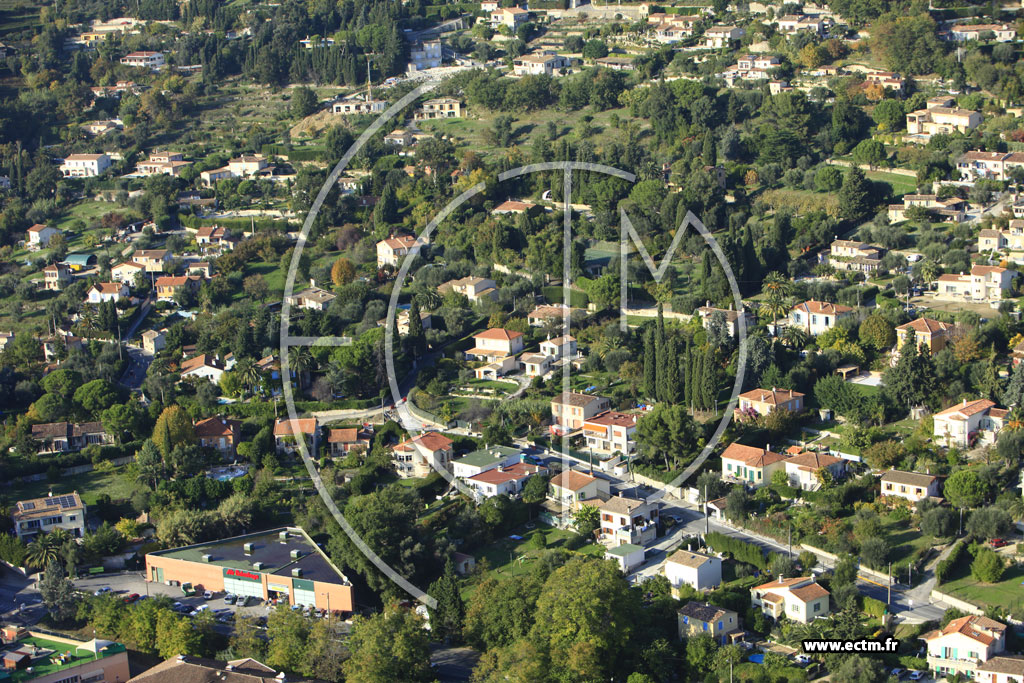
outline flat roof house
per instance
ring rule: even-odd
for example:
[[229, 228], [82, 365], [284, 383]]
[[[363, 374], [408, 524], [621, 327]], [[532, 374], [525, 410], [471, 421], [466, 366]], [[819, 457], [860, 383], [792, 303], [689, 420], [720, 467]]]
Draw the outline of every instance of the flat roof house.
[[352, 586], [348, 579], [309, 536], [299, 527], [283, 527], [215, 541], [148, 553], [145, 559], [147, 581], [163, 583], [170, 581], [187, 582], [211, 591], [220, 591], [263, 600], [280, 599], [291, 605], [306, 606], [348, 614], [354, 610]]
[[687, 585], [698, 591], [712, 590], [722, 583], [722, 560], [716, 556], [684, 550], [678, 550], [667, 558], [664, 568], [665, 575], [671, 585], [674, 594], [678, 595], [679, 588], [683, 585]]
[[127, 54], [119, 60], [121, 64], [132, 67], [141, 68], [159, 69], [165, 65], [165, 58], [163, 53], [154, 51], [138, 51]]
[[452, 464], [453, 475], [458, 478], [469, 478], [484, 472], [496, 469], [500, 467], [510, 467], [522, 460], [522, 451], [516, 448], [497, 445], [491, 445], [484, 448], [476, 450], [456, 460]]
[[86, 642], [48, 631], [26, 629], [13, 626], [5, 626], [0, 633], [6, 642], [6, 650], [2, 656], [5, 671], [0, 671], [0, 678], [11, 683], [78, 683], [82, 682], [111, 683], [125, 682], [131, 676], [126, 646], [120, 643], [94, 638]]
[[16, 503], [11, 513], [15, 534], [20, 540], [28, 542], [40, 533], [49, 533], [58, 528], [69, 530], [75, 538], [82, 538], [86, 529], [86, 507], [77, 493], [73, 493], [20, 501]]

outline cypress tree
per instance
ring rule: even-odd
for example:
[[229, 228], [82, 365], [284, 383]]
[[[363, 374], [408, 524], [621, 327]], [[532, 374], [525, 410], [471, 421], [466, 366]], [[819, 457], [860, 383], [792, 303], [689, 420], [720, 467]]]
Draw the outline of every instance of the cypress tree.
[[705, 410], [717, 412], [716, 406], [717, 400], [717, 386], [714, 362], [714, 350], [709, 344], [705, 350], [703, 361], [701, 384], [701, 390]]
[[653, 329], [649, 328], [644, 331], [643, 344], [644, 361], [643, 372], [643, 391], [646, 398], [653, 399], [656, 397], [656, 361], [654, 343], [654, 333]]
[[431, 632], [439, 639], [446, 642], [458, 642], [461, 638], [465, 613], [465, 606], [459, 590], [459, 582], [455, 572], [453, 561], [448, 557], [442, 576], [432, 584], [430, 591], [437, 601], [436, 608], [430, 610], [430, 620]]
[[676, 344], [674, 338], [670, 337], [666, 341], [666, 363], [663, 369], [665, 402], [673, 405], [679, 402], [680, 388], [680, 379], [679, 364], [680, 360], [676, 351]]

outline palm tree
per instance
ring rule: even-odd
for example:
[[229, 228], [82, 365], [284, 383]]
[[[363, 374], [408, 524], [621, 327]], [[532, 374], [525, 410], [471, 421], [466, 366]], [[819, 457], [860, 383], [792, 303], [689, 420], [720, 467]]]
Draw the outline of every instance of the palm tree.
[[59, 553], [59, 546], [51, 541], [51, 535], [39, 535], [31, 542], [27, 545], [25, 558], [27, 563], [31, 566], [38, 569], [43, 569], [52, 561], [57, 561]]
[[610, 353], [623, 348], [624, 344], [620, 336], [602, 335], [602, 337], [596, 341], [593, 347], [594, 352], [603, 360]]
[[300, 390], [305, 385], [308, 374], [315, 368], [316, 362], [311, 353], [307, 347], [296, 347], [290, 354], [289, 359], [292, 371], [297, 375]]
[[81, 312], [80, 317], [83, 328], [90, 334], [86, 335], [92, 337], [91, 333], [98, 327], [98, 316], [94, 307], [92, 306], [86, 306]]
[[809, 335], [803, 328], [792, 326], [787, 326], [783, 332], [781, 341], [786, 346], [793, 349], [802, 349], [806, 346], [810, 339]]
[[250, 392], [254, 394], [256, 390], [261, 384], [262, 376], [259, 366], [250, 358], [242, 358], [236, 364], [235, 371], [242, 382], [244, 387]]
[[[787, 300], [791, 287], [790, 281], [783, 275], [777, 272], [771, 272], [764, 278], [762, 289], [767, 297], [760, 305], [760, 309], [764, 317], [773, 322], [782, 318], [789, 312], [789, 306]], [[777, 336], [778, 331], [776, 328], [773, 336]]]

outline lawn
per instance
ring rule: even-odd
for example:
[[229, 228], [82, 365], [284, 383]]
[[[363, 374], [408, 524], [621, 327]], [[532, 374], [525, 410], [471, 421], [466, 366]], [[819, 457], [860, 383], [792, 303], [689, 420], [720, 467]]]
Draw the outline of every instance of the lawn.
[[66, 494], [78, 491], [87, 506], [95, 504], [98, 496], [106, 494], [113, 500], [122, 500], [130, 498], [137, 489], [135, 482], [125, 475], [125, 468], [119, 468], [112, 472], [102, 472], [94, 471], [69, 477], [65, 477], [56, 482], [51, 483], [46, 480], [19, 483], [0, 490], [0, 495], [10, 500], [21, 500], [44, 497], [51, 491], [54, 495]]
[[[553, 528], [535, 521], [536, 528], [531, 529], [519, 528], [512, 534], [522, 536], [521, 540], [516, 540], [507, 536], [473, 553], [478, 561], [486, 558], [490, 568], [488, 574], [501, 579], [511, 577], [528, 571], [531, 562], [535, 561], [544, 551], [533, 544], [536, 534], [543, 533], [547, 539], [546, 549], [563, 547], [567, 540], [574, 535], [573, 531]], [[579, 553], [600, 557], [604, 557], [604, 547], [598, 544], [589, 544], [580, 549]], [[471, 586], [466, 588], [471, 592]]]
[[916, 177], [875, 170], [865, 172], [866, 177], [874, 181], [882, 182], [891, 185], [893, 196], [900, 196], [904, 194], [917, 192], [917, 182]]
[[893, 522], [887, 522], [885, 528], [887, 538], [891, 548], [892, 569], [894, 576], [902, 574], [900, 581], [906, 581], [906, 568], [916, 554], [924, 549], [930, 548], [935, 545], [935, 541], [932, 537], [922, 533], [918, 530]]
[[987, 584], [974, 579], [970, 572], [969, 563], [965, 561], [958, 568], [956, 579], [942, 584], [938, 589], [941, 591], [976, 604], [985, 605], [999, 605], [1012, 612], [1019, 613], [1024, 609], [1024, 567], [1015, 564], [1007, 568], [1000, 583]]

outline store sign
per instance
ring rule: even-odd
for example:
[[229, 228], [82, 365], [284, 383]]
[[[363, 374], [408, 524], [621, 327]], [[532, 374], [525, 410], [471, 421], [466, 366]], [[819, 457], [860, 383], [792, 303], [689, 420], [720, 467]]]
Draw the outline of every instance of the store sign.
[[224, 576], [227, 578], [231, 578], [256, 582], [263, 582], [260, 574], [248, 571], [235, 569], [225, 568], [224, 571]]
[[288, 587], [284, 585], [268, 583], [268, 590], [270, 591], [287, 594], [289, 593]]

